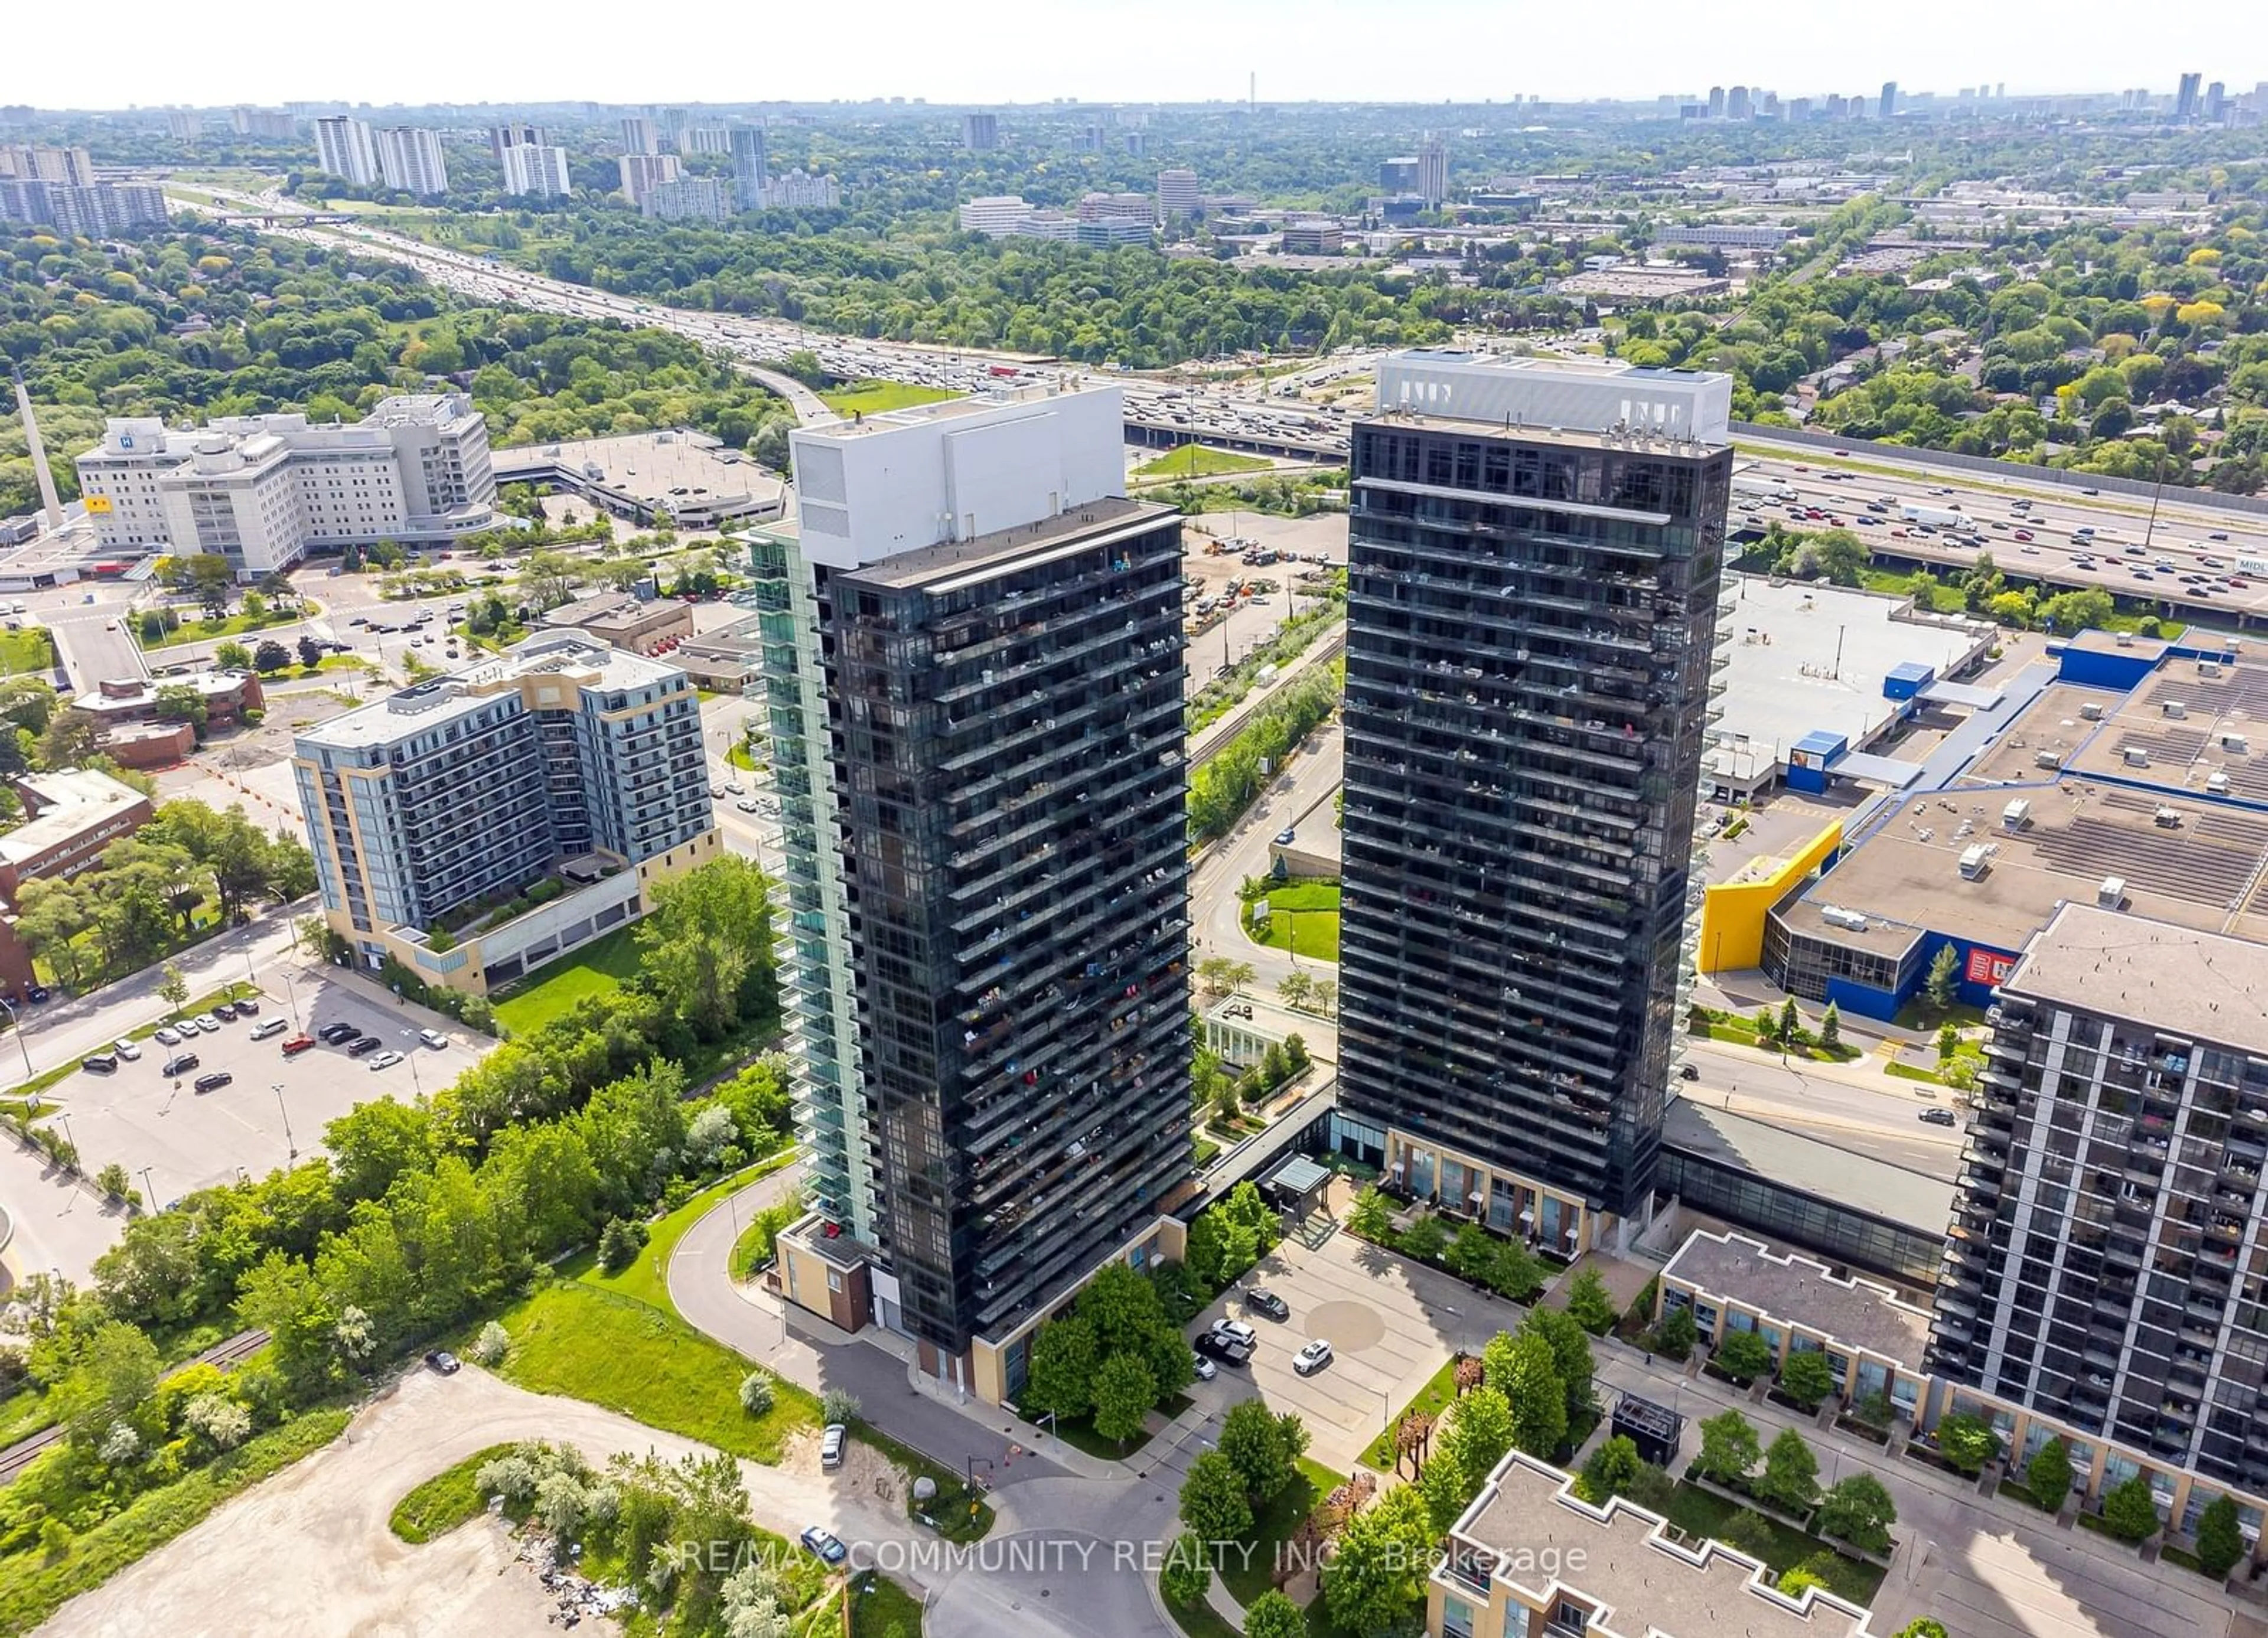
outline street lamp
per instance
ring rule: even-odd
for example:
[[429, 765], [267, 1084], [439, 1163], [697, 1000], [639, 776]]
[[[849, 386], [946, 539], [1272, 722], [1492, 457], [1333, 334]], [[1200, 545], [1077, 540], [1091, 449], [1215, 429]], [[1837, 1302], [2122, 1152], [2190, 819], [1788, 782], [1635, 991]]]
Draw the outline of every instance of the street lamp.
[[284, 1097], [284, 1088], [282, 1083], [274, 1083], [272, 1088], [277, 1098], [287, 1142], [287, 1158], [295, 1161], [297, 1155], [296, 1144], [289, 1124], [288, 1109]]
[[6, 1008], [11, 1029], [16, 1035], [22, 1053], [27, 1077], [33, 1075], [33, 1068], [16, 1004], [4, 997], [0, 997], [0, 1007]]
[[422, 1088], [416, 1069], [416, 1049], [419, 1043], [413, 1031], [404, 1028], [401, 1032], [407, 1049], [403, 1054], [409, 1064], [413, 1083], [413, 1092], [422, 1098]]
[[296, 1005], [296, 995], [287, 973], [280, 975], [287, 992], [287, 1005], [291, 1012], [295, 1031], [299, 1027], [299, 1017]]
[[157, 1209], [156, 1193], [151, 1177], [151, 1168], [146, 1165], [140, 1169], [140, 1174], [145, 1185], [145, 1198], [149, 1203], [149, 1209], [154, 1213]]

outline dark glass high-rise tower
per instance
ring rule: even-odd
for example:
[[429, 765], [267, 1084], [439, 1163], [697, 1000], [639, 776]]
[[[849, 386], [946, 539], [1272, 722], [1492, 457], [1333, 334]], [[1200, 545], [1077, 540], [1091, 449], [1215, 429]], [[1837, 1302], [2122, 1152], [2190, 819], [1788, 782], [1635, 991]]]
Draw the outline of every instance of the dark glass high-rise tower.
[[1589, 1245], [1603, 1223], [1645, 1210], [1660, 1139], [1693, 883], [1690, 866], [1699, 773], [1719, 662], [1719, 580], [1730, 470], [1728, 378], [1717, 375], [1421, 351], [1389, 357], [1380, 369], [1380, 412], [1353, 430], [1347, 671], [1340, 1045], [1343, 1113], [1359, 1146], [1380, 1152], [1400, 1187], [1564, 1253]]

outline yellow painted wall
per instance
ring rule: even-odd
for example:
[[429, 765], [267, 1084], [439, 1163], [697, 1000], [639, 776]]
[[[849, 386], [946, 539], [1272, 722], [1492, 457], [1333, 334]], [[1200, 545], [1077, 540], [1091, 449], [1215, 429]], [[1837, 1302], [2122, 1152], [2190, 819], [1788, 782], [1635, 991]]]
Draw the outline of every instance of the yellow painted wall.
[[1698, 969], [1705, 973], [1756, 967], [1760, 963], [1768, 912], [1791, 888], [1812, 872], [1842, 842], [1842, 821], [1830, 821], [1808, 842], [1769, 874], [1753, 880], [1712, 885], [1705, 889], [1698, 955]]

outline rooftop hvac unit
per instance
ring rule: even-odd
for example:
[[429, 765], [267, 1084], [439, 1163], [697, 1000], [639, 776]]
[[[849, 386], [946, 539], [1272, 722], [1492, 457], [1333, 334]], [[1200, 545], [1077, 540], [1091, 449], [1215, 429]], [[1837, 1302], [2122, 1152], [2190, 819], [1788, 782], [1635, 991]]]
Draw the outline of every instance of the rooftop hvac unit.
[[2225, 770], [2215, 770], [2207, 776], [2205, 788], [2211, 794], [2224, 795], [2229, 790], [2229, 777]]
[[2246, 735], [2240, 732], [2225, 731], [2220, 736], [2220, 746], [2223, 752], [2242, 754], [2249, 751], [2249, 742]]
[[2055, 751], [2043, 749], [2035, 753], [2035, 765], [2039, 768], [2051, 771], [2059, 769], [2062, 764], [2060, 754]]
[[2102, 708], [2100, 702], [2091, 701], [2082, 702], [2080, 708], [2080, 714], [2082, 719], [2088, 721], [2101, 721], [2102, 715]]
[[2115, 646], [2122, 649], [2132, 647], [2132, 637], [2131, 634], [2122, 631], [2115, 634], [2114, 638]]
[[2169, 700], [2161, 702], [2161, 712], [2164, 716], [2175, 719], [2184, 719], [2187, 715], [2185, 701]]
[[2200, 659], [2198, 663], [2198, 675], [2201, 678], [2218, 678], [2220, 674], [2221, 667], [2218, 662], [2207, 659]]
[[1868, 918], [1864, 914], [1834, 906], [1822, 906], [1820, 910], [1822, 920], [1834, 926], [1856, 932], [1865, 932], [1868, 926]]
[[2103, 878], [2098, 887], [2097, 902], [2099, 907], [2115, 909], [2121, 907], [2124, 902], [2125, 883], [2122, 877], [2110, 876]]
[[[2002, 821], [2004, 827], [2011, 831], [2021, 830], [2028, 822], [2030, 803], [2026, 799], [2018, 798], [2009, 802], [2004, 809]], [[2052, 753], [2043, 754], [2052, 757]]]
[[2149, 766], [2149, 756], [2146, 748], [2129, 746], [2123, 750], [2123, 760], [2126, 766], [2138, 768]]
[[1961, 876], [1965, 879], [1974, 880], [1981, 878], [1989, 868], [1992, 849], [1984, 844], [1975, 844], [1965, 849], [1960, 856], [1958, 867]]
[[2182, 815], [2179, 811], [2169, 806], [2159, 806], [2154, 812], [2154, 822], [2157, 826], [2169, 828], [2178, 827], [2182, 822]]

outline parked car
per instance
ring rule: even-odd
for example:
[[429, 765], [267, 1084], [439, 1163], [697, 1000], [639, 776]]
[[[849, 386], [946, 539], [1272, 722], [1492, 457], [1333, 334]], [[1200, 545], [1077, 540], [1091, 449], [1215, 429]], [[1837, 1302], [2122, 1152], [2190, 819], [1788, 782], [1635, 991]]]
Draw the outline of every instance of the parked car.
[[101, 1074], [110, 1074], [117, 1071], [119, 1061], [115, 1054], [98, 1053], [90, 1055], [82, 1061], [82, 1068], [88, 1071]]
[[215, 1032], [218, 1032], [220, 1018], [213, 1013], [209, 1011], [196, 1015], [195, 1021], [201, 1029]]
[[236, 1014], [239, 1018], [257, 1016], [261, 1010], [260, 1003], [254, 998], [248, 997], [237, 1000], [232, 1004]]
[[403, 1054], [398, 1051], [386, 1050], [372, 1058], [367, 1067], [373, 1071], [385, 1070], [403, 1061]]
[[114, 1050], [118, 1057], [128, 1061], [138, 1061], [143, 1054], [141, 1046], [129, 1039], [122, 1038], [114, 1043]]
[[48, 987], [34, 983], [26, 986], [26, 995], [28, 1000], [34, 1003], [42, 1003], [50, 999], [53, 991]]
[[289, 1027], [287, 1020], [276, 1018], [264, 1021], [251, 1031], [249, 1038], [255, 1040], [268, 1039], [282, 1032]]
[[361, 1034], [358, 1026], [342, 1022], [335, 1022], [322, 1027], [317, 1033], [320, 1039], [326, 1044], [336, 1045]]
[[161, 1073], [167, 1076], [176, 1076], [198, 1068], [200, 1064], [199, 1057], [194, 1053], [181, 1053], [172, 1057], [162, 1066]]
[[238, 1010], [233, 1003], [224, 1001], [215, 1004], [210, 1010], [209, 1016], [222, 1021], [233, 1020], [238, 1015]]
[[1197, 1379], [1207, 1381], [1215, 1379], [1218, 1374], [1218, 1369], [1213, 1361], [1201, 1353], [1194, 1353], [1192, 1362], [1192, 1370]]
[[293, 1056], [311, 1049], [317, 1044], [314, 1037], [303, 1033], [292, 1035], [281, 1044], [282, 1054], [286, 1056]]
[[153, 1039], [162, 1045], [169, 1047], [179, 1045], [183, 1038], [176, 1030], [162, 1026], [154, 1031]]
[[428, 1368], [438, 1374], [455, 1374], [460, 1368], [460, 1363], [453, 1354], [445, 1350], [434, 1350], [424, 1355], [424, 1362]]
[[1251, 1345], [1233, 1336], [1216, 1332], [1207, 1332], [1198, 1335], [1192, 1346], [1199, 1355], [1234, 1368], [1241, 1368], [1248, 1364], [1253, 1350]]
[[823, 1429], [821, 1454], [822, 1470], [838, 1469], [843, 1464], [847, 1444], [847, 1429], [843, 1423], [829, 1423]]
[[1294, 1371], [1300, 1376], [1310, 1376], [1330, 1363], [1333, 1358], [1332, 1348], [1328, 1341], [1319, 1339], [1309, 1341], [1300, 1349], [1293, 1361]]
[[195, 1017], [186, 1017], [173, 1020], [173, 1028], [179, 1032], [180, 1038], [192, 1037], [202, 1033], [202, 1027]]
[[1218, 1338], [1240, 1343], [1249, 1349], [1256, 1345], [1256, 1333], [1252, 1326], [1245, 1322], [1224, 1318], [1215, 1321], [1210, 1333]]
[[232, 1083], [232, 1075], [225, 1071], [217, 1071], [198, 1077], [194, 1083], [194, 1091], [198, 1093], [205, 1093], [221, 1089]]
[[1295, 841], [1296, 831], [1294, 827], [1288, 827], [1276, 834], [1274, 841], [1277, 846], [1290, 846]]
[[1288, 1321], [1290, 1315], [1289, 1306], [1280, 1297], [1263, 1288], [1253, 1288], [1245, 1294], [1244, 1304], [1248, 1311], [1257, 1312], [1280, 1323]]
[[840, 1539], [822, 1527], [815, 1525], [804, 1529], [800, 1538], [802, 1545], [830, 1566], [842, 1563], [847, 1556], [847, 1549]]
[[429, 1028], [420, 1031], [418, 1039], [428, 1048], [435, 1050], [445, 1049], [449, 1044], [448, 1038], [438, 1032]]
[[346, 1045], [346, 1051], [350, 1057], [359, 1057], [378, 1050], [381, 1045], [379, 1039], [374, 1035], [359, 1037]]

